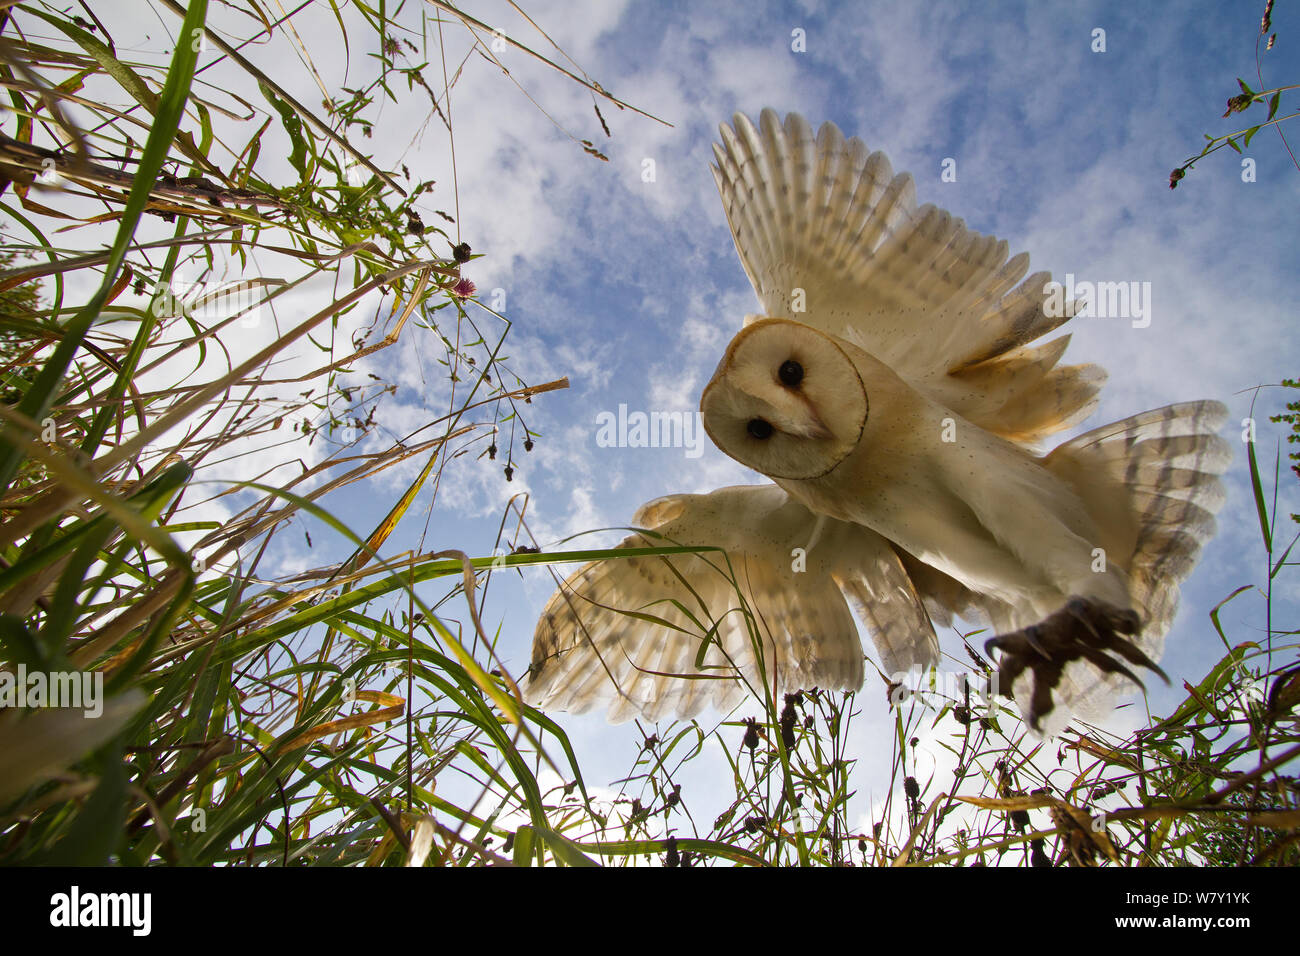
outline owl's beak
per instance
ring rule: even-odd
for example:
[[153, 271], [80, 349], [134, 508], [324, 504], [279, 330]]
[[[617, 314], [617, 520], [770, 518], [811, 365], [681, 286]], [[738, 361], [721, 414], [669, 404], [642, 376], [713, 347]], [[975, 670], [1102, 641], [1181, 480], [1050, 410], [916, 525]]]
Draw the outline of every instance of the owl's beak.
[[827, 439], [833, 437], [833, 433], [829, 430], [816, 413], [809, 407], [807, 411], [807, 418], [795, 429], [795, 433], [803, 437], [818, 439]]
[[834, 436], [821, 419], [812, 403], [805, 397], [800, 395], [800, 413], [792, 428], [786, 430], [801, 437], [816, 439], [827, 439]]

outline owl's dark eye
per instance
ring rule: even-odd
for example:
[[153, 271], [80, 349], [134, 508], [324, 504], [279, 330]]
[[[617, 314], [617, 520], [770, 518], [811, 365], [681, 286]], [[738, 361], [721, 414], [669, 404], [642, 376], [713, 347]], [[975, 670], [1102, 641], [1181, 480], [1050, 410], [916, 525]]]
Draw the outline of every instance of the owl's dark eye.
[[770, 437], [773, 432], [773, 428], [771, 424], [765, 420], [760, 418], [756, 418], [750, 420], [747, 424], [747, 432], [754, 438], [760, 440], [765, 440]]
[[781, 383], [787, 387], [794, 388], [799, 386], [802, 381], [804, 375], [804, 371], [801, 365], [797, 362], [793, 360], [787, 360], [780, 367], [778, 371], [778, 376]]

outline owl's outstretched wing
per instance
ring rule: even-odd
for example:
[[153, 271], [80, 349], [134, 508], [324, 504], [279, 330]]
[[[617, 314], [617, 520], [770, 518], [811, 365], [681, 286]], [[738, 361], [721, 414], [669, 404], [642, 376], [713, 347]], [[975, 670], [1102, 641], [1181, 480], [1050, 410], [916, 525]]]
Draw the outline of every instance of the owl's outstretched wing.
[[536, 628], [526, 697], [541, 708], [583, 712], [610, 700], [609, 720], [692, 716], [708, 705], [724, 711], [738, 704], [749, 689], [761, 696], [764, 679], [780, 693], [801, 688], [857, 689], [863, 681], [863, 651], [850, 607], [856, 609], [873, 636], [884, 670], [890, 674], [938, 662], [938, 644], [933, 627], [897, 553], [883, 538], [858, 525], [818, 517], [774, 485], [726, 487], [704, 495], [676, 495], [654, 500], [641, 508], [633, 522], [655, 534], [631, 534], [619, 548], [642, 548], [670, 544], [720, 547], [726, 551], [610, 559], [589, 564], [568, 578], [549, 602]]
[[1027, 445], [1086, 418], [1106, 374], [1095, 365], [1059, 366], [1068, 335], [1034, 347], [1029, 344], [1064, 323], [1077, 308], [1049, 289], [1050, 274], [1042, 271], [1027, 278], [1028, 254], [1008, 258], [1007, 242], [967, 229], [963, 221], [932, 205], [917, 206], [913, 179], [907, 172], [895, 175], [887, 158], [855, 137], [847, 141], [833, 123], [825, 123], [815, 135], [806, 120], [792, 112], [782, 124], [774, 110], [763, 110], [758, 128], [743, 113], [734, 116], [734, 129], [722, 124], [714, 173], [740, 258], [767, 316], [791, 318], [853, 342], [886, 363], [918, 389], [987, 430]]

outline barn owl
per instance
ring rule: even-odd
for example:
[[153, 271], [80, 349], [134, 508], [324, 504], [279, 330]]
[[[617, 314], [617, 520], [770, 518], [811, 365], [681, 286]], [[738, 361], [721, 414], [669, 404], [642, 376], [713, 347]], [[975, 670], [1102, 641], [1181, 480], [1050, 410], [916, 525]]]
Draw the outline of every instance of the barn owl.
[[632, 557], [588, 564], [564, 581], [538, 621], [526, 694], [541, 707], [581, 712], [608, 700], [610, 720], [693, 715], [708, 704], [726, 711], [746, 694], [814, 687], [853, 690], [864, 682], [863, 650], [852, 611], [872, 637], [882, 673], [890, 677], [939, 663], [935, 623], [983, 619], [996, 635], [986, 643], [1001, 692], [1014, 697], [1031, 727], [1044, 734], [1058, 733], [1073, 712], [1094, 716], [1142, 668], [1154, 670], [1185, 579], [1213, 531], [1229, 450], [1215, 432], [1227, 415], [1221, 403], [1202, 401], [1173, 405], [1096, 428], [1039, 455], [1041, 440], [1082, 421], [1093, 409], [1106, 373], [1096, 365], [1060, 365], [1069, 335], [1037, 341], [1069, 320], [1080, 304], [1064, 307], [1046, 272], [1026, 277], [1029, 259], [932, 205], [917, 206], [913, 179], [828, 122], [815, 134], [803, 117], [764, 110], [757, 127], [741, 113], [722, 129], [713, 171], [739, 256], [764, 312], [746, 317], [702, 393], [700, 409], [707, 434], [722, 451], [773, 483], [667, 496], [641, 507], [623, 550], [670, 544], [716, 548], [703, 553]]

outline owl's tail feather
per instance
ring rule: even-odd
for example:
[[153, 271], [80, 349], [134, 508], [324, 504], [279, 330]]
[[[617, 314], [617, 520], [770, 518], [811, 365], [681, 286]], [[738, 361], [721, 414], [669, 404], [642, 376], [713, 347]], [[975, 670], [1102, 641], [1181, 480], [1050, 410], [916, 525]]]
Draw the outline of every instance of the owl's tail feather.
[[1215, 433], [1227, 419], [1227, 408], [1215, 401], [1197, 401], [1155, 409], [1088, 432], [1056, 448], [1045, 460], [1047, 467], [1076, 487], [1101, 531], [1105, 561], [1118, 563], [1127, 573], [1133, 607], [1142, 617], [1142, 632], [1138, 641], [1143, 651], [1158, 660], [1165, 633], [1177, 612], [1180, 583], [1193, 571], [1203, 546], [1215, 534], [1215, 515], [1225, 499], [1221, 477], [1231, 460], [1230, 445]]

